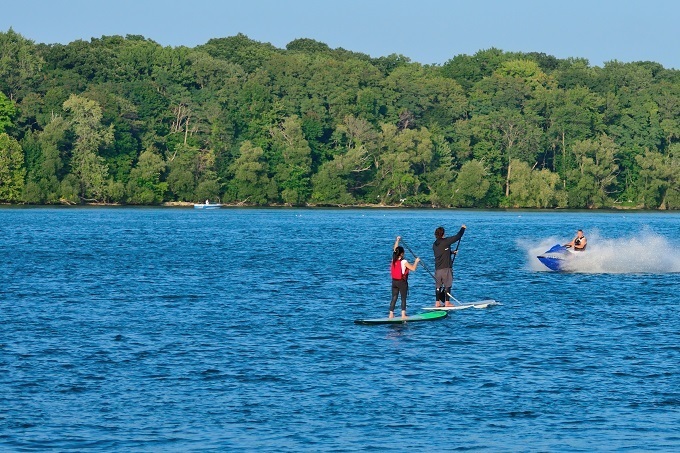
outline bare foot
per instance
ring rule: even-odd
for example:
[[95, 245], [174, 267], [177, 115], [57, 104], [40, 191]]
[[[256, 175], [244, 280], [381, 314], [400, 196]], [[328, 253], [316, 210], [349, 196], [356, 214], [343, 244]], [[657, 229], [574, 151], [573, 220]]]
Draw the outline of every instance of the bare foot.
[[402, 319], [406, 319], [407, 318], [406, 313], [407, 312], [403, 311], [401, 313], [401, 317]]
[[388, 317], [389, 319], [393, 319], [394, 318], [394, 314], [393, 312], [389, 312], [389, 316]]
[[435, 307], [441, 307], [441, 305], [439, 301], [436, 301], [435, 303]]
[[453, 307], [453, 303], [452, 305], [448, 300], [445, 304], [445, 307]]

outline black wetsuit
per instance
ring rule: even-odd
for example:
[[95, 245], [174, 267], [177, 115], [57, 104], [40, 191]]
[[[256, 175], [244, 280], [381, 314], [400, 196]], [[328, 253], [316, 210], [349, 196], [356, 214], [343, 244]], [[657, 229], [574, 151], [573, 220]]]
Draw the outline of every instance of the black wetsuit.
[[435, 240], [433, 244], [433, 248], [435, 260], [435, 276], [436, 298], [444, 302], [450, 300], [450, 295], [453, 280], [452, 269], [452, 256], [451, 245], [462, 238], [466, 228], [461, 228], [458, 233], [451, 237], [446, 237]]
[[461, 227], [458, 233], [451, 237], [438, 238], [434, 241], [433, 246], [435, 261], [435, 269], [440, 269], [451, 268], [451, 254], [450, 245], [461, 239], [466, 229]]

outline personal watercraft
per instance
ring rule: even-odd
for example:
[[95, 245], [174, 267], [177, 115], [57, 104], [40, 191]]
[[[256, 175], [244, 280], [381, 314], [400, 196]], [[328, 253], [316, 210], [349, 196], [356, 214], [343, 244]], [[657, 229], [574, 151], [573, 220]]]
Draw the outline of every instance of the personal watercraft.
[[564, 271], [574, 252], [562, 245], [556, 244], [541, 255], [537, 256], [540, 262], [553, 271]]

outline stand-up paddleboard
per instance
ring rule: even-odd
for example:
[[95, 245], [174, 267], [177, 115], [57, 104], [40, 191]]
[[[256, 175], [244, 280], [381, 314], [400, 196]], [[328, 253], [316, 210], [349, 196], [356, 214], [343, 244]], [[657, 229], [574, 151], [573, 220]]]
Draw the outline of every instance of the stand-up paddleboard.
[[432, 312], [440, 311], [444, 311], [461, 310], [470, 308], [483, 309], [495, 305], [501, 305], [500, 303], [494, 300], [485, 300], [481, 301], [474, 302], [468, 303], [456, 303], [455, 305], [448, 307], [443, 306], [439, 307], [430, 306], [428, 307], [423, 307], [423, 309]]
[[367, 325], [386, 324], [399, 324], [412, 322], [437, 320], [446, 318], [448, 314], [446, 311], [437, 311], [433, 312], [423, 313], [405, 317], [407, 318], [402, 318], [396, 314], [394, 318], [359, 319], [354, 321], [355, 324]]

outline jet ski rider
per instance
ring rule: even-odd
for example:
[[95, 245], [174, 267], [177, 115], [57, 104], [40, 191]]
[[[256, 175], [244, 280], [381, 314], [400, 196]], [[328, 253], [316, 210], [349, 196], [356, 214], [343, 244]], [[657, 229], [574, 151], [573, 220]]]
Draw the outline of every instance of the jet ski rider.
[[585, 251], [587, 245], [587, 241], [585, 235], [584, 237], [583, 231], [579, 229], [575, 238], [570, 242], [564, 245], [564, 247], [571, 248], [575, 251]]

